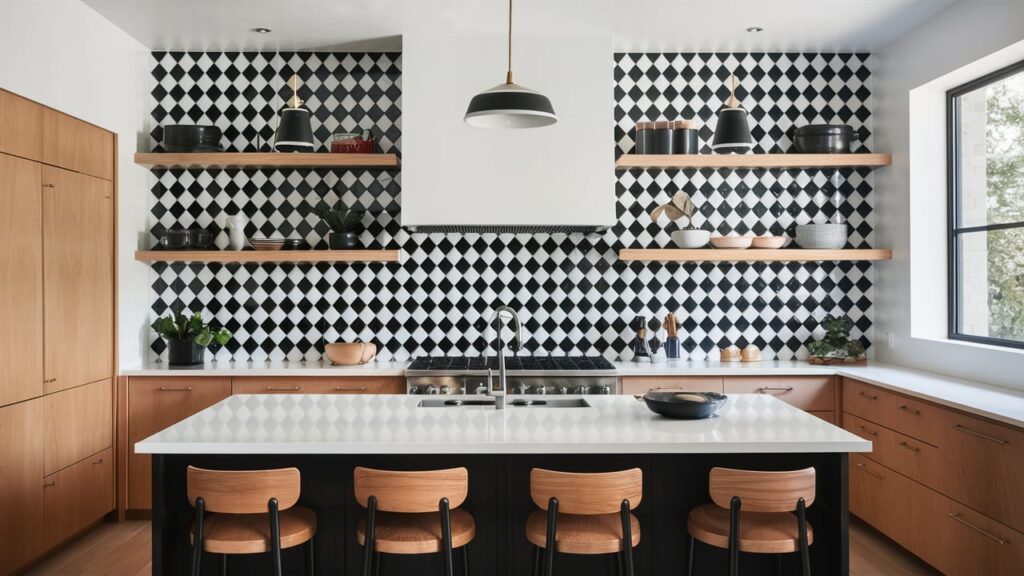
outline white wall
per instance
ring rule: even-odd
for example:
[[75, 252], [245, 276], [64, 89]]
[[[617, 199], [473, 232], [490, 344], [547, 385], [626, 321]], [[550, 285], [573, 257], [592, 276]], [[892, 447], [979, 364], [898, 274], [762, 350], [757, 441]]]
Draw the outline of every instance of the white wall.
[[147, 319], [150, 268], [132, 259], [137, 239], [148, 223], [149, 172], [133, 164], [132, 158], [140, 140], [149, 130], [147, 109], [149, 86], [148, 49], [78, 0], [3, 0], [0, 7], [0, 87], [118, 133], [119, 233], [118, 259], [119, 265], [118, 301], [119, 311], [119, 367], [140, 363], [145, 344], [142, 337]]
[[[945, 340], [946, 313], [946, 146], [945, 93], [948, 89], [1024, 58], [1024, 3], [1019, 0], [962, 0], [875, 53], [875, 143], [878, 150], [893, 153], [893, 166], [876, 171], [875, 206], [878, 217], [876, 239], [879, 246], [894, 248], [894, 261], [877, 266], [875, 294], [878, 359], [996, 385], [1024, 389], [1024, 352]], [[890, 349], [885, 342], [886, 333], [894, 334], [894, 347]]]

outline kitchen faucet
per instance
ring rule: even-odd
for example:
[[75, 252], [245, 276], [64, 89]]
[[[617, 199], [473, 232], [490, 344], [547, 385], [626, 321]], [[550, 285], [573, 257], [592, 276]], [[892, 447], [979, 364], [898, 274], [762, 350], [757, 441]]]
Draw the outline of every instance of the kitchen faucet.
[[498, 385], [494, 386], [494, 378], [488, 369], [488, 394], [495, 399], [495, 408], [500, 410], [504, 408], [507, 389], [507, 375], [504, 352], [504, 342], [502, 336], [502, 330], [505, 325], [502, 318], [506, 315], [513, 321], [516, 334], [514, 343], [511, 347], [514, 353], [522, 350], [522, 329], [520, 320], [517, 314], [512, 308], [503, 305], [496, 308], [490, 322], [494, 327], [497, 338], [496, 346], [498, 358]]

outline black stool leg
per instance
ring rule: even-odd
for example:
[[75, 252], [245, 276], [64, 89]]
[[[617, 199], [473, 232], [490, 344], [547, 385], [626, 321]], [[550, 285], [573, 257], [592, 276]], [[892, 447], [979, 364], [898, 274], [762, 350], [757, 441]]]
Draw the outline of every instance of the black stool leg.
[[623, 561], [625, 565], [625, 569], [624, 576], [633, 576], [634, 572], [633, 561], [633, 550], [631, 530], [630, 504], [628, 500], [623, 500], [621, 504], [621, 513], [623, 545]]
[[544, 576], [552, 576], [556, 545], [558, 500], [554, 497], [549, 498], [548, 515], [548, 520], [546, 538], [544, 566]]
[[454, 576], [452, 538], [451, 531], [449, 502], [447, 498], [441, 498], [439, 505], [441, 519], [443, 547], [444, 572], [445, 576]]
[[694, 576], [693, 568], [694, 562], [695, 546], [696, 542], [694, 537], [690, 534], [689, 539], [688, 554], [687, 569], [686, 576]]
[[623, 576], [624, 571], [623, 556], [622, 552], [616, 552], [614, 556], [616, 574], [619, 576]]
[[809, 554], [809, 547], [807, 533], [806, 513], [805, 515], [806, 506], [804, 499], [800, 498], [797, 503], [797, 507], [799, 542], [802, 571], [802, 576], [811, 576], [811, 572]]
[[462, 570], [462, 576], [468, 576], [469, 570], [469, 543], [467, 543], [461, 548]]
[[542, 559], [541, 556], [541, 548], [535, 545], [534, 547], [534, 557], [533, 576], [541, 576]]
[[201, 497], [197, 497], [194, 504], [195, 510], [195, 515], [193, 545], [193, 555], [192, 568], [191, 572], [192, 576], [200, 576], [201, 568], [203, 540], [203, 521], [205, 506], [205, 500]]
[[314, 567], [315, 563], [314, 552], [314, 536], [306, 544], [305, 552], [306, 570], [307, 576], [314, 576]]
[[374, 576], [380, 576], [383, 554], [377, 550], [374, 555]]
[[729, 572], [730, 576], [738, 576], [739, 552], [739, 546], [740, 514], [741, 502], [740, 498], [734, 496], [731, 501], [730, 514], [729, 553]]
[[221, 576], [227, 576], [228, 570], [228, 554], [222, 554], [221, 557], [222, 562], [221, 563]]
[[376, 496], [369, 496], [367, 504], [367, 511], [366, 528], [364, 540], [364, 550], [362, 576], [371, 576], [374, 544], [375, 526], [375, 517], [377, 502]]
[[281, 549], [278, 499], [272, 497], [268, 502], [268, 506], [270, 522], [270, 529], [273, 567], [275, 576], [282, 576]]
[[776, 576], [783, 576], [783, 558], [782, 554], [776, 554]]

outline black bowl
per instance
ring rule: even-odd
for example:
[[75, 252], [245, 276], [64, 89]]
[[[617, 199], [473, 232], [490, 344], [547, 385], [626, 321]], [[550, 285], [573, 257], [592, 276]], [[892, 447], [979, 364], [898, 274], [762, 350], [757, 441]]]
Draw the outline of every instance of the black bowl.
[[713, 392], [687, 392], [675, 390], [677, 391], [650, 391], [642, 397], [648, 408], [652, 411], [665, 417], [679, 419], [702, 419], [710, 417], [726, 402], [728, 396]]

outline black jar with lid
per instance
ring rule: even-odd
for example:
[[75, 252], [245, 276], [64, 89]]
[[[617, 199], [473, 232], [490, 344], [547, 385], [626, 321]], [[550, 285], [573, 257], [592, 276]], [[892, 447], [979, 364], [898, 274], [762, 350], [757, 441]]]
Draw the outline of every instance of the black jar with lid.
[[636, 129], [635, 146], [637, 154], [654, 154], [654, 122], [646, 121], [636, 122]]
[[680, 120], [672, 122], [673, 154], [695, 154], [699, 153], [698, 144], [698, 131], [693, 120]]
[[673, 135], [672, 122], [668, 121], [656, 121], [654, 124], [654, 154], [674, 154], [673, 141]]

